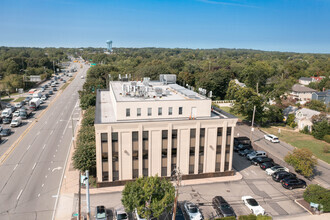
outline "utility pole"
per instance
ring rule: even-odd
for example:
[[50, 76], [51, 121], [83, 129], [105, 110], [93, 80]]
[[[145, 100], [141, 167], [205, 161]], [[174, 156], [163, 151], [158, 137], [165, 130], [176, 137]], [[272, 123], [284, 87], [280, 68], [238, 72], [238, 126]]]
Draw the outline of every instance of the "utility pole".
[[90, 171], [86, 170], [86, 179], [85, 177], [86, 183], [86, 195], [87, 211], [87, 218], [88, 220], [92, 219], [90, 217], [90, 202], [89, 187], [89, 172]]
[[78, 220], [81, 220], [81, 171], [79, 171], [79, 183], [78, 198]]
[[[253, 128], [254, 124], [254, 120], [255, 116], [256, 106], [254, 105], [253, 113], [252, 120], [251, 129], [250, 133], [250, 137], [251, 147], [253, 142], [252, 137], [252, 133], [254, 130], [254, 126]], [[258, 89], [258, 84], [257, 82], [256, 88], [258, 96], [259, 96]]]
[[175, 198], [173, 212], [172, 220], [175, 220], [176, 216], [176, 212], [178, 199], [179, 192], [179, 188], [181, 184], [181, 180], [182, 176], [180, 171], [178, 167], [177, 169], [174, 169], [174, 176], [176, 181], [175, 186], [176, 191], [175, 194]]

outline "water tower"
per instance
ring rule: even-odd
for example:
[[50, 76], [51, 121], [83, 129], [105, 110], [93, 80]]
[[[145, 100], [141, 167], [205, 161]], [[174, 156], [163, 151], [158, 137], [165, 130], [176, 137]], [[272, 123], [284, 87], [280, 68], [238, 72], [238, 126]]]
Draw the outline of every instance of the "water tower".
[[106, 42], [108, 51], [109, 52], [111, 53], [112, 51], [112, 41], [111, 40], [107, 40]]

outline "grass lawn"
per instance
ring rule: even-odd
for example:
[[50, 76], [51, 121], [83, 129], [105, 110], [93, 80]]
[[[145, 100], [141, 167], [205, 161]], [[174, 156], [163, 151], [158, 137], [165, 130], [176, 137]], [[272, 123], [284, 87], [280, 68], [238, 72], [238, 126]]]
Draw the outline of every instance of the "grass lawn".
[[1, 101], [6, 102], [10, 102], [15, 99], [11, 98], [8, 98], [6, 99], [1, 99]]
[[15, 100], [13, 101], [16, 102], [20, 102], [26, 99], [24, 98], [26, 97], [20, 97]]
[[291, 129], [283, 129], [281, 126], [281, 134], [279, 135], [278, 132], [278, 127], [272, 127], [268, 128], [262, 128], [265, 132], [273, 134], [279, 136], [279, 138], [281, 140], [292, 145], [293, 146], [299, 148], [307, 148], [311, 150], [315, 156], [324, 161], [328, 163], [330, 163], [330, 153], [324, 153], [323, 151], [323, 147], [326, 146], [330, 147], [330, 144], [320, 140], [315, 139], [313, 136], [296, 132]]
[[63, 90], [70, 84], [68, 83], [66, 83], [59, 89]]
[[222, 107], [218, 106], [220, 109], [233, 115], [237, 117], [241, 120], [244, 121], [242, 120], [246, 120], [246, 117], [241, 115], [242, 114], [235, 114], [230, 111], [231, 109], [231, 107]]

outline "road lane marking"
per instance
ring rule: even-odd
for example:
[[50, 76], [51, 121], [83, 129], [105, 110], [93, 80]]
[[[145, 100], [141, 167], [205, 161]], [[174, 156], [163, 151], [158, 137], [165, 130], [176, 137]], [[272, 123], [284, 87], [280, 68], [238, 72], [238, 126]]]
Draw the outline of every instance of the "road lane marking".
[[38, 136], [40, 133], [40, 131], [38, 131], [36, 135]]
[[47, 178], [47, 175], [44, 177]]
[[30, 144], [27, 148], [28, 151], [31, 146]]
[[47, 169], [50, 170], [50, 168]]
[[55, 157], [55, 155], [52, 156]]
[[251, 171], [254, 175], [258, 175], [254, 172], [256, 171], [251, 170]]
[[52, 168], [52, 172], [56, 171], [57, 170], [61, 170], [63, 168], [59, 166], [60, 167], [57, 167], [53, 169]]
[[51, 136], [53, 132], [53, 129], [50, 134]]
[[46, 145], [45, 143], [43, 146], [43, 149], [45, 149]]
[[32, 169], [33, 171], [34, 169], [35, 168], [37, 163], [35, 163]]
[[40, 193], [39, 192], [38, 197], [40, 197]]
[[42, 187], [44, 187], [44, 184], [42, 184]]
[[17, 170], [15, 169], [19, 166], [18, 165], [17, 163], [13, 170]]
[[23, 189], [21, 189], [21, 190], [18, 196], [17, 197], [17, 201], [19, 199], [22, 193]]

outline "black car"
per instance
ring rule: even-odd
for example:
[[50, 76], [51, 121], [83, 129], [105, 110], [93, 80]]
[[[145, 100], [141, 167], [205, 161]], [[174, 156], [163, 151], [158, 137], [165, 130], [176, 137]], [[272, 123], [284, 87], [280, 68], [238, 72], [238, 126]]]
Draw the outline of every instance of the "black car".
[[1, 137], [8, 136], [11, 134], [11, 129], [2, 129], [0, 133], [0, 135]]
[[273, 162], [273, 159], [266, 157], [256, 157], [251, 160], [251, 164], [257, 165], [264, 162]]
[[259, 164], [259, 165], [262, 170], [267, 170], [265, 169], [270, 168], [274, 166], [279, 165], [274, 163], [275, 162], [269, 161], [271, 162], [264, 162]]
[[244, 157], [248, 154], [252, 153], [254, 150], [250, 149], [246, 149], [238, 151], [238, 153], [240, 156], [244, 156]]
[[51, 90], [47, 92], [49, 93], [47, 94], [52, 95], [53, 93], [53, 91]]
[[297, 177], [288, 177], [290, 178], [286, 178], [281, 181], [281, 183], [284, 188], [292, 190], [292, 189], [297, 188], [306, 188], [307, 186], [306, 182], [304, 180], [296, 178]]
[[276, 172], [272, 174], [272, 179], [277, 182], [279, 182], [284, 179], [290, 177], [295, 177], [297, 176], [293, 173], [288, 172], [284, 171], [278, 171], [280, 172]]
[[233, 209], [226, 201], [222, 196], [217, 196], [212, 199], [212, 204], [214, 208], [216, 211], [217, 215], [221, 216], [222, 217], [235, 216], [236, 218], [236, 215]]
[[55, 87], [54, 86], [53, 91], [57, 91], [57, 88]]
[[5, 124], [10, 124], [11, 122], [11, 118], [9, 117], [5, 117], [2, 119], [4, 125]]

